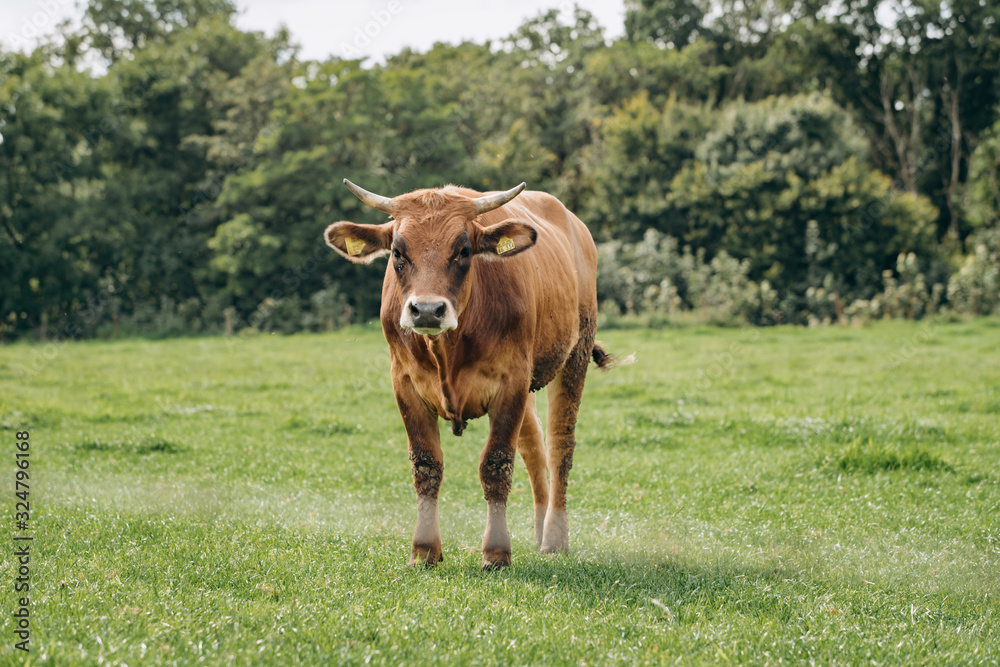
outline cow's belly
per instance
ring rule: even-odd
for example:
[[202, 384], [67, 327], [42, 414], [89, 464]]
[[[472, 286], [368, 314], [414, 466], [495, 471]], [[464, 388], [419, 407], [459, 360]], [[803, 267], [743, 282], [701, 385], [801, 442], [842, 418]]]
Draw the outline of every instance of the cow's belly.
[[[519, 375], [523, 378], [525, 371], [498, 364], [488, 363], [464, 368], [452, 382], [451, 392], [455, 411], [464, 419], [474, 419], [486, 415], [498, 395]], [[536, 344], [528, 391], [534, 392], [546, 386], [553, 381], [566, 362], [578, 340], [578, 333]], [[420, 395], [430, 404], [434, 406], [440, 417], [448, 419], [448, 408], [440, 380], [436, 374], [423, 374], [413, 381]], [[515, 363], [513, 359], [506, 357], [510, 362]]]
[[572, 337], [568, 336], [543, 345], [536, 351], [529, 391], [534, 392], [546, 386], [553, 381], [566, 362], [578, 339], [578, 334]]

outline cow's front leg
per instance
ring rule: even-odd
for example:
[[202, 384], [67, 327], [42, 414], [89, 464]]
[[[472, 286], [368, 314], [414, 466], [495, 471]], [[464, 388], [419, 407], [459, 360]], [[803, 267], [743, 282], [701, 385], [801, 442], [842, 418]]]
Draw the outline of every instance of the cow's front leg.
[[396, 390], [396, 399], [407, 433], [414, 486], [417, 497], [417, 520], [415, 528], [409, 566], [421, 565], [434, 566], [443, 559], [438, 514], [438, 495], [443, 475], [443, 459], [436, 413], [417, 395], [407, 378], [403, 378]]
[[517, 437], [524, 413], [527, 393], [526, 389], [497, 402], [490, 412], [490, 433], [486, 446], [482, 452], [479, 469], [481, 482], [487, 504], [487, 520], [483, 540], [483, 569], [492, 569], [509, 566], [511, 561], [511, 544], [506, 517], [507, 500], [511, 485]]

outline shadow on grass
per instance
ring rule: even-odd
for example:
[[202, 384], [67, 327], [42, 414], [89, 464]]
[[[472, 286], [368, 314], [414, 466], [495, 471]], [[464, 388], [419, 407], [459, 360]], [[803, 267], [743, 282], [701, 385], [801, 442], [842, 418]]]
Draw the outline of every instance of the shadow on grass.
[[665, 554], [627, 555], [612, 552], [590, 553], [579, 556], [544, 556], [537, 554], [515, 555], [513, 566], [500, 571], [484, 572], [478, 567], [479, 555], [459, 558], [459, 563], [437, 570], [445, 577], [475, 586], [493, 582], [518, 583], [535, 590], [548, 589], [566, 604], [596, 610], [617, 606], [639, 609], [646, 608], [653, 617], [671, 623], [685, 621], [685, 607], [693, 604], [703, 612], [707, 609], [721, 610], [753, 599], [756, 607], [780, 607], [792, 597], [830, 588], [822, 581], [823, 573], [811, 567], [791, 567], [779, 564], [755, 563], [738, 563], [718, 554], [672, 556]]

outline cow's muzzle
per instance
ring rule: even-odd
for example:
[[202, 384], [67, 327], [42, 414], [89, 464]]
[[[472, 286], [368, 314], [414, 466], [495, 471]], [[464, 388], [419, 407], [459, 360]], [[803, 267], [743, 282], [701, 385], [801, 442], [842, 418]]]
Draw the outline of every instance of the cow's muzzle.
[[404, 305], [400, 323], [403, 328], [410, 329], [422, 335], [435, 335], [457, 328], [457, 318], [453, 307], [449, 301], [440, 297], [424, 297], [411, 296]]

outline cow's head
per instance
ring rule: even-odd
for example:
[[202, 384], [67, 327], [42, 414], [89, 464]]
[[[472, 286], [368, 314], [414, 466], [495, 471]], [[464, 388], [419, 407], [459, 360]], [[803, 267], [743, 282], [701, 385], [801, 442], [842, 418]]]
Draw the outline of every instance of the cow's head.
[[511, 218], [484, 227], [480, 216], [508, 203], [525, 188], [524, 182], [509, 191], [471, 198], [450, 190], [421, 190], [391, 198], [368, 192], [345, 179], [344, 183], [362, 202], [392, 216], [393, 220], [381, 225], [361, 225], [344, 221], [329, 226], [325, 233], [326, 243], [354, 263], [370, 263], [374, 258], [389, 253], [401, 305], [400, 326], [425, 335], [436, 335], [455, 328], [468, 301], [472, 282], [468, 279], [475, 255], [489, 261], [501, 261], [533, 246], [538, 233], [531, 225]]

